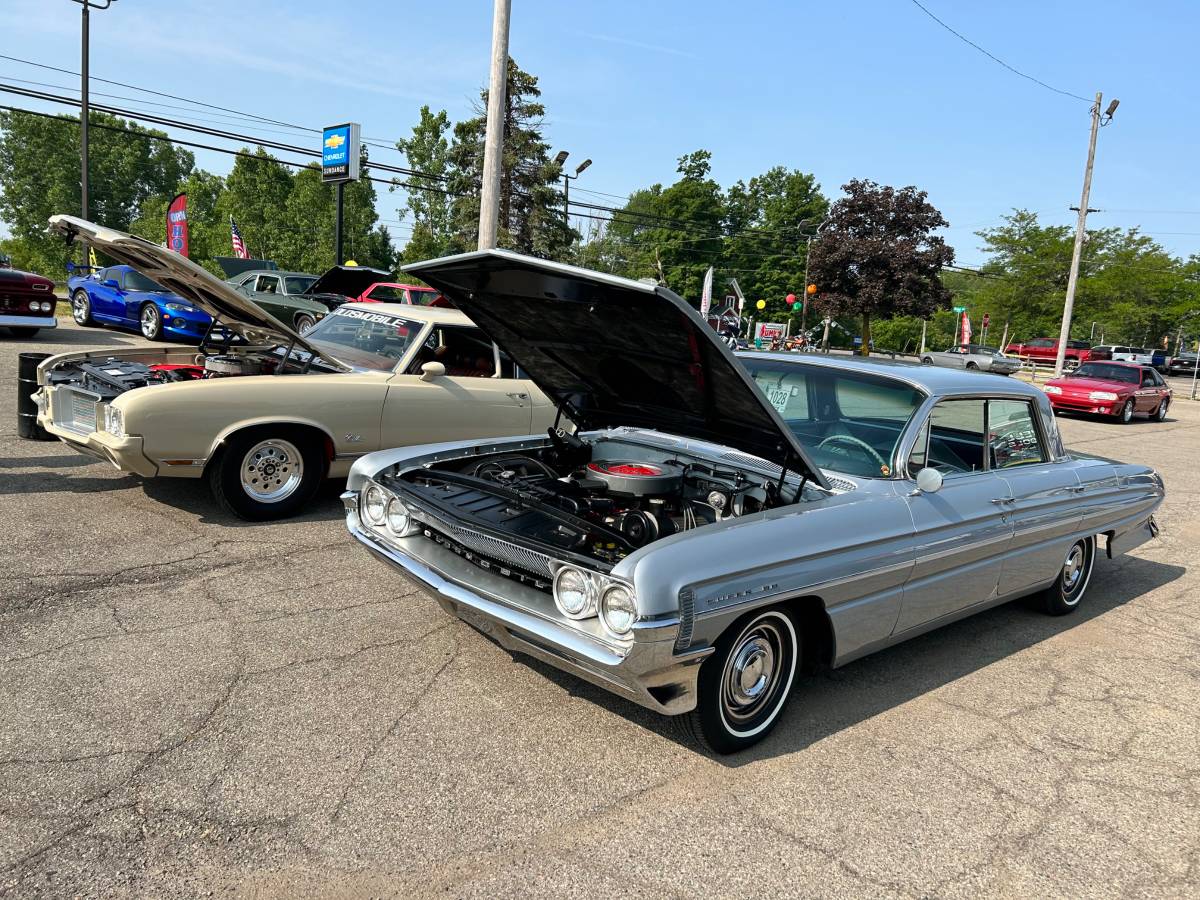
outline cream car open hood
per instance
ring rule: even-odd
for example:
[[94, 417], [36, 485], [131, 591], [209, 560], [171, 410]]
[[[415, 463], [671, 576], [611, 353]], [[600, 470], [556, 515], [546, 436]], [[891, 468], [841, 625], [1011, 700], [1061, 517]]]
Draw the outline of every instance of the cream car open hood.
[[188, 300], [218, 321], [220, 325], [254, 344], [269, 343], [292, 345], [318, 357], [339, 369], [352, 368], [319, 350], [290, 328], [208, 271], [180, 254], [141, 238], [72, 216], [59, 214], [50, 218], [50, 229], [74, 240], [80, 240], [102, 251], [115, 261], [129, 265], [170, 291]]

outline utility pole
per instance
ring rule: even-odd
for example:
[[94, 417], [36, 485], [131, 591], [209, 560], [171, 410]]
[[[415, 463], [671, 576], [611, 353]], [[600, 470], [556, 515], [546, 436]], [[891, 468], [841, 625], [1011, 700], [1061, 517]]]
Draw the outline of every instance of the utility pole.
[[478, 234], [478, 250], [491, 249], [496, 246], [500, 197], [504, 132], [504, 114], [506, 99], [508, 52], [511, 0], [494, 0], [494, 10], [491, 65], [487, 112], [483, 171], [480, 201], [480, 214]]
[[100, 10], [108, 9], [115, 0], [73, 0], [82, 6], [81, 71], [81, 100], [80, 123], [81, 153], [81, 217], [86, 221], [89, 217], [89, 74], [90, 10], [92, 6]]
[[1091, 126], [1088, 153], [1071, 262], [1054, 372], [1056, 377], [1062, 374], [1070, 331], [1082, 249], [1086, 234], [1086, 223], [1098, 132], [1101, 125], [1110, 121], [1119, 103], [1115, 98], [1101, 117], [1102, 92], [1096, 92], [1095, 102], [1091, 109]]

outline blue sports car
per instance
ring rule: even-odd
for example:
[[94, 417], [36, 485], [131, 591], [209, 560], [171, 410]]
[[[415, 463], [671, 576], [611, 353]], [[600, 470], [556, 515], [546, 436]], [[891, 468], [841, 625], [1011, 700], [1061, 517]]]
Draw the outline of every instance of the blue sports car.
[[67, 279], [74, 320], [83, 326], [105, 324], [137, 331], [150, 340], [174, 339], [200, 341], [211, 323], [210, 316], [183, 298], [172, 293], [127, 265], [115, 265], [84, 275], [73, 274]]

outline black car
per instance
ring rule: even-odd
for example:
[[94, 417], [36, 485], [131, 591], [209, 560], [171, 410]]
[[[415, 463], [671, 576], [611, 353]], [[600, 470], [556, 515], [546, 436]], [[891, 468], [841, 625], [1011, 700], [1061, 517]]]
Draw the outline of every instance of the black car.
[[1170, 375], [1192, 375], [1197, 367], [1197, 354], [1190, 352], [1183, 352], [1177, 356], [1170, 358], [1166, 364], [1166, 373]]

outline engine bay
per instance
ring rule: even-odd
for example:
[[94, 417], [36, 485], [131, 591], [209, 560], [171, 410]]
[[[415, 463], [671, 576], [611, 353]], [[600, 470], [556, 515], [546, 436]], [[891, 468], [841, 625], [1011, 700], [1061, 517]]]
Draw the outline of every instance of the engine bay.
[[169, 351], [164, 354], [143, 354], [141, 360], [127, 355], [103, 357], [95, 356], [63, 362], [46, 373], [46, 386], [67, 386], [78, 387], [96, 394], [104, 403], [127, 391], [150, 386], [205, 379], [277, 374], [302, 374], [309, 370], [310, 364], [293, 356], [287, 359], [281, 350], [210, 353]]
[[640, 447], [628, 442], [601, 441], [595, 446], [570, 433], [552, 432], [552, 446], [528, 452], [488, 454], [410, 471], [399, 477], [405, 492], [427, 502], [433, 512], [467, 525], [471, 523], [508, 534], [518, 541], [563, 559], [564, 554], [583, 556], [609, 567], [643, 546], [678, 533], [791, 502], [792, 485], [785, 489], [790, 497], [783, 499], [778, 480], [732, 466], [716, 465], [699, 457]]

